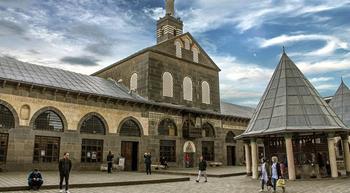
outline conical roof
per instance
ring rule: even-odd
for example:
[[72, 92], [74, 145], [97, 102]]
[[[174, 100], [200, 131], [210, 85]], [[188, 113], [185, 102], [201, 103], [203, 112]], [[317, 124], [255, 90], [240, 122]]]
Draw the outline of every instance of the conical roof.
[[239, 138], [246, 137], [261, 136], [271, 134], [293, 133], [297, 132], [301, 133], [323, 131], [349, 131], [346, 127], [328, 104], [324, 101], [316, 90], [294, 63], [287, 55], [286, 53], [283, 53], [279, 63], [262, 97], [246, 130]]
[[349, 128], [350, 126], [350, 90], [344, 82], [342, 81], [338, 89], [335, 94], [331, 100], [329, 104], [331, 106], [338, 116]]

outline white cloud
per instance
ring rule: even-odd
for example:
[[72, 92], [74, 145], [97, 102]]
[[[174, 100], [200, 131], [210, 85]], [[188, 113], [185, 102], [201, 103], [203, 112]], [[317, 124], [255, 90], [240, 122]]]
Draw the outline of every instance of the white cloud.
[[[327, 35], [310, 34], [306, 35], [304, 34], [294, 35], [286, 35], [285, 34], [269, 39], [257, 38], [256, 41], [261, 48], [264, 48], [272, 46], [281, 45], [287, 45], [291, 43], [305, 41], [324, 41], [326, 42], [325, 46], [317, 50], [302, 54], [308, 56], [313, 56], [328, 55], [334, 53], [335, 50], [340, 49], [348, 49], [349, 47], [348, 43], [339, 39], [338, 37]], [[298, 55], [294, 53], [293, 55]]]
[[[228, 27], [233, 26], [241, 32], [244, 32], [250, 29], [259, 27], [271, 21], [283, 23], [283, 18], [293, 18], [301, 16], [311, 20], [315, 19], [316, 22], [320, 22], [320, 18], [312, 17], [313, 14], [325, 11], [336, 9], [344, 6], [348, 6], [349, 2], [348, 0], [333, 0], [315, 1], [317, 2], [302, 0], [278, 1], [268, 1], [252, 0], [243, 2], [239, 0], [197, 0], [190, 3], [187, 1], [177, 3], [180, 4], [186, 4], [187, 9], [179, 11], [178, 13], [186, 22], [185, 28], [190, 31], [195, 33], [198, 32], [203, 32], [219, 28], [223, 26]], [[322, 18], [323, 20], [328, 18]]]
[[262, 67], [255, 64], [249, 64], [242, 62], [231, 56], [223, 56], [217, 55], [212, 58], [218, 65], [222, 70], [220, 73], [220, 90], [221, 98], [224, 100], [247, 105], [252, 106], [256, 105], [259, 99], [262, 95], [273, 73], [273, 69]]
[[326, 60], [314, 62], [305, 61], [301, 61], [296, 63], [297, 65], [303, 73], [313, 74], [322, 73], [327, 73], [337, 71], [341, 71], [345, 70], [349, 71], [350, 69], [350, 58], [344, 58], [346, 59], [332, 60]]

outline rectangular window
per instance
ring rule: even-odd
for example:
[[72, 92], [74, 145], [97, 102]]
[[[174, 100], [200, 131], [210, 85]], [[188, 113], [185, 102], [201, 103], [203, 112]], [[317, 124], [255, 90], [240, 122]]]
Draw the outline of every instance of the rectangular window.
[[209, 161], [214, 161], [214, 141], [202, 141], [202, 153], [204, 160]]
[[60, 139], [59, 137], [39, 136], [35, 136], [34, 149], [33, 162], [36, 163], [45, 163], [58, 162], [59, 158], [60, 144]]
[[176, 162], [176, 141], [174, 140], [160, 140], [160, 157], [165, 157], [168, 162]]
[[8, 144], [8, 134], [0, 133], [0, 164], [3, 163], [7, 162], [6, 161], [6, 159]]
[[103, 140], [91, 139], [82, 139], [81, 161], [83, 163], [101, 163], [103, 160]]

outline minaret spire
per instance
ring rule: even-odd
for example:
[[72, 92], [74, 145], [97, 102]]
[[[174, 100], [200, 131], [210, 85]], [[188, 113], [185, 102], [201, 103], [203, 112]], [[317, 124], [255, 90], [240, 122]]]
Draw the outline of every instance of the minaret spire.
[[174, 3], [175, 0], [165, 0], [166, 2], [165, 1], [166, 5], [166, 15], [169, 15], [174, 17], [175, 16], [175, 12]]
[[175, 16], [175, 12], [174, 1], [176, 0], [164, 0], [165, 2], [166, 15], [158, 20], [157, 23], [157, 29], [156, 33], [157, 37], [157, 43], [160, 43], [170, 39], [183, 33], [183, 23], [180, 18], [176, 18]]

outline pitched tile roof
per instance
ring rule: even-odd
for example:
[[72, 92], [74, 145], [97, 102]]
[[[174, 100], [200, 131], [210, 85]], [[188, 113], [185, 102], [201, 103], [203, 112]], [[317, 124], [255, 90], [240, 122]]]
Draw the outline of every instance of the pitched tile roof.
[[19, 61], [13, 58], [7, 57], [0, 57], [0, 78], [6, 80], [10, 80], [40, 86], [49, 87], [57, 89], [61, 89], [69, 91], [95, 95], [125, 99], [136, 100], [135, 96], [130, 95], [127, 90], [119, 85], [112, 81], [97, 77], [85, 75], [64, 70], [55, 68], [47, 67]]
[[250, 107], [238, 105], [221, 101], [220, 108], [221, 106], [221, 114], [231, 116], [241, 117], [250, 119], [251, 118], [253, 114], [255, 109]]
[[328, 104], [324, 101], [316, 90], [294, 63], [285, 53], [283, 53], [279, 63], [261, 99], [256, 109], [247, 129], [240, 137], [259, 136], [270, 134], [296, 132], [312, 132], [332, 130], [335, 131], [350, 131], [343, 123]]

